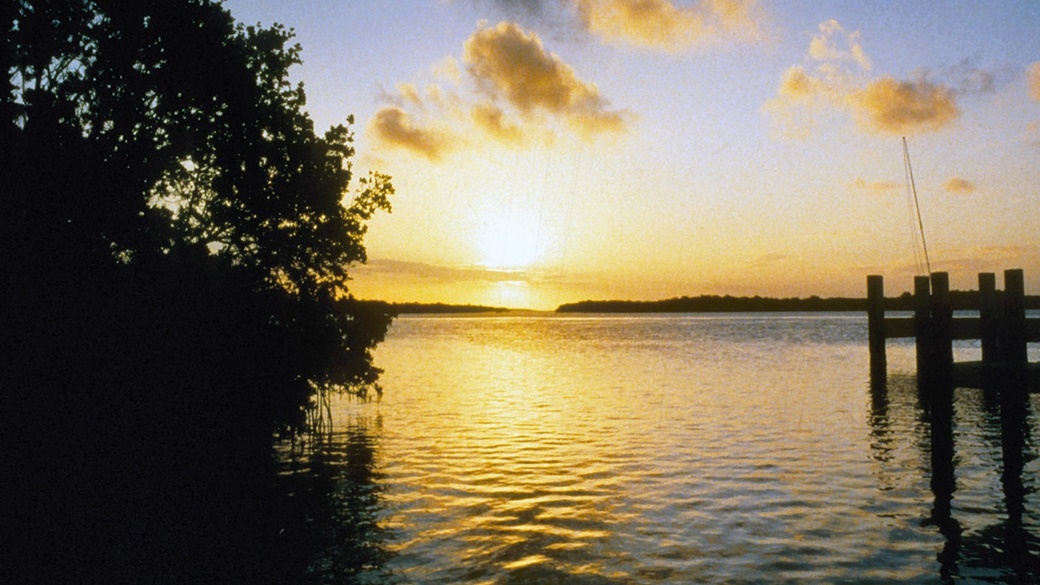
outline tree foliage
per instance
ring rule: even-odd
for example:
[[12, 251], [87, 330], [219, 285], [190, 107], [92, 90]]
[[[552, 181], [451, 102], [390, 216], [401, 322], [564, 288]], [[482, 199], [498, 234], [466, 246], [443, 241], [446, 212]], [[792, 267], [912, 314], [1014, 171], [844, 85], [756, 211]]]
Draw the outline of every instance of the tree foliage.
[[[303, 85], [289, 82], [289, 69], [300, 62], [300, 46], [291, 44], [292, 32], [277, 24], [269, 28], [237, 26], [223, 7], [205, 0], [126, 2], [111, 0], [20, 0], [4, 9], [7, 82], [3, 98], [4, 177], [3, 226], [9, 248], [4, 254], [21, 283], [48, 286], [94, 278], [119, 266], [154, 267], [212, 271], [214, 263], [253, 281], [255, 292], [276, 292], [291, 295], [296, 305], [282, 321], [309, 320], [308, 327], [342, 317], [325, 335], [340, 337], [336, 346], [351, 347], [352, 339], [343, 338], [356, 327], [338, 299], [345, 296], [348, 266], [365, 260], [365, 223], [379, 210], [390, 210], [391, 180], [378, 172], [369, 175], [351, 192], [353, 136], [347, 125], [336, 126], [319, 136], [306, 112]], [[367, 382], [370, 375], [330, 382]]]
[[235, 26], [229, 14], [217, 5], [202, 0], [140, 2], [66, 0], [46, 2], [17, 1], [9, 22], [9, 86], [5, 94], [5, 130], [22, 184], [39, 183], [39, 170], [59, 171], [46, 195], [12, 203], [27, 204], [82, 239], [79, 245], [89, 251], [110, 253], [124, 261], [155, 253], [169, 254], [185, 247], [205, 245], [240, 265], [262, 269], [268, 282], [305, 295], [342, 286], [350, 263], [364, 260], [364, 223], [378, 209], [389, 209], [390, 180], [382, 174], [370, 174], [353, 194], [346, 191], [351, 180], [352, 134], [346, 126], [335, 126], [319, 137], [305, 111], [304, 87], [289, 82], [289, 69], [300, 62], [300, 46], [289, 44], [293, 34], [280, 25], [266, 28]]
[[[183, 523], [183, 545], [210, 528], [208, 515], [226, 519], [239, 501], [191, 499], [201, 484], [165, 496], [163, 507], [144, 496], [127, 505], [126, 494], [164, 492], [169, 479], [225, 477], [229, 493], [243, 488], [269, 458], [273, 432], [300, 429], [318, 390], [371, 388], [379, 372], [370, 351], [384, 337], [392, 317], [387, 306], [352, 300], [346, 286], [350, 265], [365, 260], [365, 223], [380, 210], [390, 211], [391, 179], [377, 172], [354, 180], [351, 119], [319, 135], [306, 111], [303, 86], [290, 82], [290, 69], [300, 62], [300, 49], [284, 26], [238, 26], [223, 6], [209, 0], [11, 0], [0, 7], [0, 65], [6, 74], [0, 81], [0, 323], [4, 344], [0, 357], [0, 438], [8, 453], [0, 500], [16, 502], [6, 528], [54, 532], [39, 543], [21, 536], [1, 541], [34, 580], [47, 580], [40, 567], [52, 567], [59, 582], [64, 568], [104, 565], [117, 541], [149, 534], [155, 524]], [[63, 486], [78, 485], [95, 500], [69, 497]], [[229, 525], [213, 534], [224, 537], [245, 532]], [[185, 509], [199, 510], [196, 521], [183, 519]], [[51, 550], [49, 559], [32, 561], [38, 552]], [[189, 572], [182, 580], [210, 580]]]

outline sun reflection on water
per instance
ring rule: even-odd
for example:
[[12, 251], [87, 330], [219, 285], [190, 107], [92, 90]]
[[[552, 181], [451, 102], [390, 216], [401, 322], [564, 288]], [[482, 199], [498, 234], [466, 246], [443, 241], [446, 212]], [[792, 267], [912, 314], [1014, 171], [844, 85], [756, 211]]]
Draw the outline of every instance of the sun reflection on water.
[[[943, 566], [936, 558], [946, 539], [929, 519], [928, 438], [914, 394], [899, 384], [899, 365], [913, 360], [913, 348], [891, 347], [891, 360], [896, 372], [886, 401], [871, 396], [864, 345], [852, 341], [866, 324], [850, 316], [823, 323], [735, 318], [499, 316], [402, 318], [377, 356], [387, 389], [382, 403], [360, 407], [379, 411], [384, 422], [379, 440], [387, 503], [379, 521], [393, 534], [391, 571], [406, 581], [428, 583], [566, 583], [828, 581], [847, 579], [912, 582], [934, 580]], [[964, 448], [962, 468], [973, 477], [959, 477], [954, 512], [968, 535], [991, 522], [988, 502], [1001, 499], [990, 448]], [[966, 394], [959, 403], [969, 413], [981, 407]], [[1031, 512], [1026, 525], [1040, 527], [1040, 518]], [[1028, 473], [1040, 473], [1040, 463], [1030, 459]], [[965, 557], [962, 566], [984, 561]]]

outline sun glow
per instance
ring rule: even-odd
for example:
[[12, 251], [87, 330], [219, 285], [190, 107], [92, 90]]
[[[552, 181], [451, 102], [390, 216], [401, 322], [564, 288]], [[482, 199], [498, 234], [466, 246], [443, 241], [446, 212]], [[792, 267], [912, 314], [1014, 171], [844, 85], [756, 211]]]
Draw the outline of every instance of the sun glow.
[[525, 217], [518, 213], [507, 213], [492, 218], [483, 224], [481, 232], [478, 237], [477, 251], [480, 257], [479, 264], [487, 268], [504, 270], [528, 268], [539, 260], [542, 253], [537, 220]]

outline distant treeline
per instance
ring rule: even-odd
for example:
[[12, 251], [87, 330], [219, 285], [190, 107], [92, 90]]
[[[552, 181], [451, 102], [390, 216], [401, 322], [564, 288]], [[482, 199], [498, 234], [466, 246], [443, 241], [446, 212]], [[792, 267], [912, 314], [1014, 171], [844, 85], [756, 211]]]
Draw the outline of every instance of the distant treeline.
[[421, 314], [444, 313], [497, 313], [509, 310], [502, 307], [496, 307], [477, 305], [457, 305], [441, 303], [392, 303], [387, 305], [391, 314]]
[[[617, 300], [595, 301], [588, 300], [559, 306], [556, 312], [666, 313], [701, 312], [705, 313], [720, 312], [815, 312], [866, 311], [867, 303], [866, 298], [846, 298], [842, 297], [824, 298], [813, 296], [805, 298], [736, 297], [731, 296], [704, 295], [696, 297], [682, 297], [653, 301], [625, 301]], [[951, 304], [955, 310], [969, 310], [978, 308], [978, 291], [950, 291]], [[897, 297], [886, 298], [886, 310], [913, 310], [913, 297], [908, 291]], [[1040, 309], [1040, 296], [1026, 296], [1026, 309]]]

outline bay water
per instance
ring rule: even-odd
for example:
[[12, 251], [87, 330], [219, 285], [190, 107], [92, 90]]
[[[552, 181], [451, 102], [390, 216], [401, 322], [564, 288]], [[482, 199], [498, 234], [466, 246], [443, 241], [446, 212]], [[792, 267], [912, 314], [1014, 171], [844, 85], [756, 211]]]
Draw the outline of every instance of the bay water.
[[[999, 402], [982, 390], [959, 388], [953, 393], [952, 455], [936, 464], [929, 407], [917, 390], [912, 342], [889, 341], [887, 378], [870, 380], [865, 315], [835, 314], [599, 315], [556, 314], [400, 316], [375, 354], [384, 392], [378, 400], [336, 399], [332, 405], [333, 430], [322, 449], [324, 463], [305, 465], [283, 453], [286, 478], [321, 475], [325, 499], [313, 521], [328, 523], [330, 538], [317, 549], [309, 569], [317, 582], [487, 584], [538, 583], [929, 583], [955, 580], [1006, 583], [1040, 580], [1040, 465], [1036, 453], [1038, 395], [1027, 398], [1019, 478], [1005, 478]], [[978, 359], [978, 345], [958, 341], [956, 359]]]

